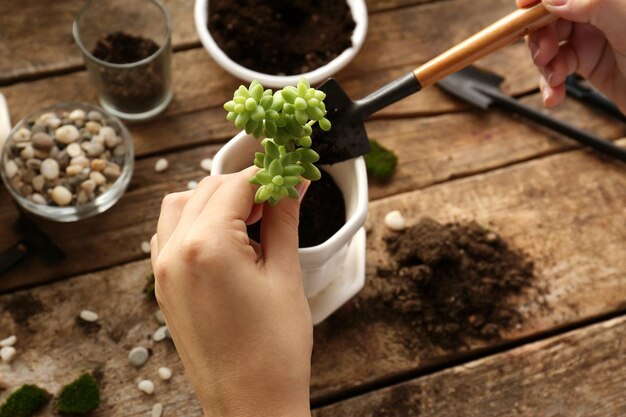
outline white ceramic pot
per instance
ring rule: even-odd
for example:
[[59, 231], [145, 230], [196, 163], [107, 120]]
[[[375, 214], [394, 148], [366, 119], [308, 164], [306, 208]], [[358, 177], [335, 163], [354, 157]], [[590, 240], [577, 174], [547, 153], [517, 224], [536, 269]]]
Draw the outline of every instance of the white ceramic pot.
[[[321, 322], [352, 297], [363, 287], [365, 278], [365, 232], [362, 227], [367, 217], [368, 203], [368, 189], [366, 168], [363, 157], [354, 159], [333, 165], [322, 166], [325, 172], [332, 176], [342, 192], [346, 208], [346, 220], [342, 228], [322, 244], [312, 247], [298, 249], [302, 268], [304, 289], [311, 307], [314, 324]], [[212, 174], [216, 175], [237, 172], [251, 165], [256, 151], [263, 151], [259, 140], [242, 132], [222, 147], [213, 160]]]
[[197, 33], [203, 46], [211, 56], [220, 66], [233, 75], [248, 82], [257, 79], [264, 87], [281, 88], [288, 85], [296, 85], [299, 78], [304, 77], [308, 79], [312, 85], [316, 85], [330, 77], [348, 64], [359, 51], [364, 42], [367, 31], [368, 17], [366, 5], [364, 0], [346, 0], [351, 9], [354, 20], [356, 24], [352, 37], [352, 46], [344, 51], [334, 59], [325, 65], [307, 73], [285, 76], [280, 76], [262, 73], [246, 68], [229, 58], [218, 46], [212, 37], [207, 27], [207, 19], [209, 0], [195, 0], [194, 19]]

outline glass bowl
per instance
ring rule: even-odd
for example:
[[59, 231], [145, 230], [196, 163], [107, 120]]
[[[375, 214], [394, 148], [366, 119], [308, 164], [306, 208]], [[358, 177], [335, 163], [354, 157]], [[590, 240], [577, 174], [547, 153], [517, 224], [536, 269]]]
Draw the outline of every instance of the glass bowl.
[[[34, 113], [21, 120], [11, 131], [6, 139], [0, 161], [0, 175], [5, 185], [19, 206], [36, 216], [58, 222], [71, 222], [87, 218], [106, 211], [118, 201], [126, 190], [132, 176], [134, 161], [134, 149], [131, 135], [121, 121], [98, 107], [83, 103], [61, 103]], [[54, 185], [46, 184], [39, 192], [32, 180], [21, 181], [26, 177], [41, 176], [41, 162], [46, 145], [36, 145], [33, 141], [35, 133], [43, 131], [53, 138], [58, 127], [71, 123], [71, 117], [80, 116], [80, 111], [70, 114], [76, 110], [84, 111], [83, 126], [78, 128], [81, 137], [73, 143], [91, 142], [100, 133], [95, 133], [96, 124], [90, 124], [91, 129], [86, 128], [87, 122], [92, 121], [104, 126], [111, 126], [121, 141], [112, 139], [116, 145], [109, 148], [109, 142], [103, 145], [105, 149], [99, 156], [109, 153], [111, 162], [115, 162], [120, 168], [119, 175], [114, 181], [105, 184], [105, 191], [100, 192], [100, 185], [93, 191], [94, 199], [77, 204], [77, 194], [72, 196], [71, 203], [66, 206], [59, 206], [49, 201], [44, 205], [41, 198], [35, 198], [33, 194], [38, 194], [46, 200]], [[61, 163], [56, 185], [63, 185], [67, 187], [72, 180], [83, 181], [90, 178], [93, 165], [82, 144], [79, 150], [89, 161], [89, 165], [73, 177], [69, 176], [62, 167], [68, 164]], [[74, 146], [70, 155], [69, 144], [65, 145], [55, 139], [54, 144], [60, 153], [65, 151], [69, 158], [77, 151]], [[26, 196], [17, 187], [22, 190], [30, 188], [34, 192]], [[30, 146], [25, 152], [28, 157], [22, 157], [21, 151]], [[31, 151], [40, 153], [30, 158]], [[16, 167], [21, 175], [15, 174]], [[32, 164], [25, 161], [36, 160]], [[10, 173], [14, 174], [9, 178]]]

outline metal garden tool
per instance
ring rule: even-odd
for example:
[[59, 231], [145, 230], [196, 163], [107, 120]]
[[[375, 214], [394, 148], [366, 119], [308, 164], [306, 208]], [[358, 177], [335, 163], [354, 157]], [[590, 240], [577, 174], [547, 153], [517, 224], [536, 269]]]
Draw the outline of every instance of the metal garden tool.
[[582, 144], [620, 160], [626, 161], [626, 149], [619, 146], [608, 140], [599, 137], [557, 119], [531, 107], [525, 105], [513, 98], [502, 93], [499, 87], [503, 79], [497, 75], [485, 72], [470, 66], [438, 82], [439, 86], [445, 91], [470, 103], [482, 109], [497, 107], [523, 116], [539, 124], [573, 139]]
[[318, 88], [326, 93], [327, 118], [332, 122], [333, 127], [328, 133], [316, 128], [314, 134], [314, 149], [320, 154], [322, 163], [330, 164], [362, 155], [370, 151], [364, 123], [366, 117], [420, 90], [469, 65], [479, 59], [511, 43], [557, 19], [546, 10], [543, 5], [539, 4], [530, 8], [517, 10], [501, 19], [418, 68], [360, 100], [352, 101], [335, 79], [330, 78]]
[[575, 75], [569, 75], [566, 81], [566, 90], [569, 95], [587, 104], [599, 109], [616, 118], [619, 120], [626, 122], [626, 115], [621, 112], [617, 105], [600, 93], [592, 88], [585, 85], [582, 79]]

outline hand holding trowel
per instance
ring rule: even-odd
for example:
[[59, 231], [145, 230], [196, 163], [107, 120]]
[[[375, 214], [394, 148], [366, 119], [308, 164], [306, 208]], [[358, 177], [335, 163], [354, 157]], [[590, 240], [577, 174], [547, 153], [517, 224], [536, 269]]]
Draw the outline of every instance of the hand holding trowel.
[[326, 93], [326, 108], [328, 112], [327, 118], [332, 122], [333, 127], [328, 133], [318, 129], [314, 134], [314, 148], [320, 154], [322, 162], [329, 164], [356, 157], [369, 152], [369, 145], [364, 125], [365, 118], [379, 110], [396, 102], [414, 93], [471, 64], [477, 60], [511, 43], [557, 19], [557, 16], [551, 14], [540, 4], [530, 8], [517, 10], [501, 19], [464, 41], [404, 76], [388, 84], [377, 91], [360, 100], [353, 101], [333, 78], [326, 81], [318, 88]]

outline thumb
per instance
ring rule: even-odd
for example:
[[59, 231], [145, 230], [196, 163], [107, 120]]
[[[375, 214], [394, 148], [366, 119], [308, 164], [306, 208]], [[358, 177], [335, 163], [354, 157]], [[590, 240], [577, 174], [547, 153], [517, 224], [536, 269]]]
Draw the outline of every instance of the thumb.
[[291, 275], [295, 273], [299, 273], [300, 268], [298, 252], [298, 234], [300, 203], [310, 183], [308, 180], [297, 187], [301, 197], [297, 200], [289, 198], [284, 198], [275, 206], [265, 205], [263, 212], [263, 216], [261, 224], [261, 241], [265, 262], [268, 267], [275, 268], [286, 274]]

